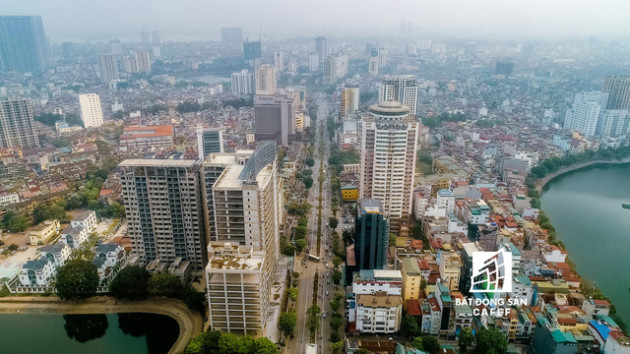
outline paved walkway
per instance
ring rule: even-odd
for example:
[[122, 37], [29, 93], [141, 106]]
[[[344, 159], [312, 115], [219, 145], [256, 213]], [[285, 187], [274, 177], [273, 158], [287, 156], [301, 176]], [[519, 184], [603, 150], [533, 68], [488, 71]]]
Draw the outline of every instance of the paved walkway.
[[619, 160], [604, 160], [600, 159], [596, 160], [592, 160], [576, 164], [570, 165], [559, 170], [540, 179], [536, 183], [536, 189], [540, 195], [544, 186], [549, 182], [556, 177], [561, 175], [575, 170], [593, 165], [612, 164], [621, 164], [630, 163], [630, 158], [626, 158]]
[[57, 297], [0, 297], [0, 313], [52, 314], [95, 314], [118, 313], [150, 313], [168, 316], [176, 320], [179, 326], [179, 335], [169, 353], [182, 353], [191, 338], [202, 332], [202, 319], [199, 314], [191, 310], [180, 300], [158, 297], [153, 297], [143, 301], [122, 301], [106, 296], [99, 296], [80, 301], [63, 301]]

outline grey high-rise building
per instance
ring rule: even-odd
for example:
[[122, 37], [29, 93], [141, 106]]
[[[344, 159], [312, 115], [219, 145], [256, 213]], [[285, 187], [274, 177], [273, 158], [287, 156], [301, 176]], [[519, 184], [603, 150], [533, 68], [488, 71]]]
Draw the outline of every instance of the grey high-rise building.
[[606, 78], [603, 87], [603, 91], [609, 94], [609, 96], [606, 108], [616, 110], [621, 109], [626, 110], [630, 110], [630, 77], [624, 76], [610, 76]]
[[327, 40], [326, 37], [325, 37], [320, 36], [315, 38], [316, 53], [318, 54], [320, 62], [322, 62], [328, 56], [329, 52], [327, 44]]
[[49, 66], [50, 62], [50, 51], [44, 30], [41, 16], [0, 16], [0, 70], [5, 71], [9, 71], [30, 72], [40, 70]]
[[383, 209], [380, 202], [374, 199], [362, 199], [358, 201], [355, 229], [355, 257], [357, 266], [359, 270], [385, 269], [387, 262], [387, 253], [389, 229], [387, 220], [383, 214]]
[[418, 90], [417, 81], [414, 75], [401, 75], [395, 76], [385, 75], [382, 79], [379, 89], [379, 102], [388, 101], [397, 101], [410, 108], [410, 113], [415, 116], [417, 107], [417, 102]]
[[200, 164], [198, 160], [129, 159], [120, 163], [119, 170], [122, 186], [122, 192], [128, 224], [129, 235], [132, 243], [132, 254], [139, 257], [140, 261], [148, 263], [154, 260], [170, 263], [181, 257], [184, 261], [189, 261], [195, 269], [201, 269], [206, 265], [207, 256], [200, 174]]
[[39, 148], [39, 143], [38, 136], [34, 128], [34, 122], [32, 110], [29, 102], [25, 99], [9, 99], [0, 101], [0, 148], [19, 147], [24, 149]]
[[243, 42], [243, 32], [241, 27], [221, 27], [221, 42], [228, 44], [239, 44]]
[[119, 80], [119, 74], [117, 62], [118, 56], [114, 54], [107, 53], [99, 55], [99, 61], [100, 73], [102, 82], [106, 84], [110, 84]]
[[204, 128], [201, 126], [197, 126], [197, 133], [198, 149], [199, 157], [202, 161], [211, 153], [220, 153], [224, 152], [223, 143], [223, 131], [218, 128]]
[[249, 41], [243, 42], [244, 60], [251, 66], [261, 65], [261, 41], [259, 40], [257, 41]]
[[231, 89], [232, 93], [240, 95], [250, 95], [255, 93], [254, 75], [245, 69], [236, 73], [232, 73], [231, 78]]
[[264, 96], [256, 95], [254, 101], [255, 141], [276, 140], [279, 145], [286, 146], [290, 145], [294, 141], [296, 131], [294, 102], [293, 97], [288, 97], [284, 95], [277, 94], [275, 95], [266, 95]]

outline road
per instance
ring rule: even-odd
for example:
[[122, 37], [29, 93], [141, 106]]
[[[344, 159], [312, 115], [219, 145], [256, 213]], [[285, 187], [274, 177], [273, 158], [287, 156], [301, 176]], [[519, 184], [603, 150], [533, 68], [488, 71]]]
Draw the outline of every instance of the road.
[[[296, 306], [297, 310], [297, 322], [295, 332], [295, 341], [289, 344], [292, 353], [304, 353], [310, 341], [310, 333], [306, 325], [307, 318], [306, 311], [312, 304], [313, 296], [317, 296], [317, 304], [327, 315], [325, 319], [320, 315], [320, 325], [316, 335], [316, 340], [320, 353], [330, 353], [332, 348], [328, 340], [330, 333], [329, 321], [331, 312], [329, 303], [333, 293], [333, 284], [327, 284], [327, 275], [330, 276], [332, 272], [332, 262], [329, 256], [331, 240], [331, 231], [328, 225], [328, 220], [331, 215], [331, 194], [328, 161], [330, 149], [328, 135], [326, 129], [326, 120], [330, 112], [329, 108], [330, 104], [324, 94], [316, 94], [315, 100], [318, 107], [316, 127], [316, 137], [313, 172], [314, 186], [309, 190], [308, 201], [312, 207], [309, 213], [308, 221], [309, 234], [307, 235], [308, 247], [308, 252], [320, 258], [320, 262], [305, 260], [306, 254], [298, 255], [296, 259], [295, 270], [300, 273], [299, 286], [299, 294]], [[319, 217], [319, 198], [321, 198], [322, 205], [321, 214], [321, 239], [320, 251], [317, 253], [317, 234]], [[323, 184], [321, 197], [319, 184], [320, 170], [325, 171]], [[318, 288], [314, 290], [314, 283], [316, 272], [319, 277]], [[319, 151], [320, 144], [324, 144], [324, 151]]]

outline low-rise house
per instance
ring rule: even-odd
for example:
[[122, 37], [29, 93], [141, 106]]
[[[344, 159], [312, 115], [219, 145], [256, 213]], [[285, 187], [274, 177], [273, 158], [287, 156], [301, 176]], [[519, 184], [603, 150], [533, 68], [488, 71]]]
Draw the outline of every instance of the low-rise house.
[[74, 227], [80, 226], [86, 229], [88, 233], [93, 231], [95, 227], [97, 222], [96, 215], [95, 211], [88, 210], [90, 211], [85, 211], [81, 212], [75, 216], [71, 222], [71, 226]]
[[92, 262], [97, 268], [99, 279], [99, 284], [103, 286], [107, 285], [114, 277], [120, 267], [124, 266], [127, 260], [127, 254], [121, 245], [111, 243], [107, 243], [96, 246], [95, 251], [95, 256]]
[[39, 224], [33, 228], [29, 232], [30, 244], [33, 245], [44, 244], [57, 235], [60, 229], [60, 225], [59, 220], [56, 219], [52, 220], [47, 220]]
[[55, 267], [60, 267], [64, 265], [66, 261], [70, 258], [71, 253], [71, 249], [67, 245], [60, 243], [56, 243], [58, 244], [48, 245], [43, 247], [39, 249], [40, 255], [47, 258], [53, 263]]
[[56, 268], [53, 262], [49, 261], [46, 257], [41, 257], [37, 259], [27, 261], [22, 267], [18, 274], [20, 284], [24, 286], [49, 286], [55, 275]]
[[61, 231], [60, 241], [67, 245], [71, 248], [79, 248], [88, 238], [88, 232], [84, 227], [80, 226], [72, 227], [73, 226], [68, 226]]

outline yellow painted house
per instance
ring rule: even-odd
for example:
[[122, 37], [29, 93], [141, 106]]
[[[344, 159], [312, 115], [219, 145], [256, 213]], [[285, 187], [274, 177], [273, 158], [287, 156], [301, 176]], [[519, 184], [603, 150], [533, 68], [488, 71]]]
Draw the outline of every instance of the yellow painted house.
[[342, 198], [343, 201], [357, 201], [358, 197], [358, 189], [356, 186], [350, 185], [349, 184], [341, 188]]
[[56, 219], [52, 220], [47, 220], [39, 224], [29, 231], [31, 245], [43, 244], [50, 240], [53, 237], [59, 234], [60, 229], [60, 225], [59, 220]]
[[419, 294], [421, 283], [421, 272], [419, 267], [417, 258], [413, 257], [406, 257], [402, 259], [402, 265], [401, 269], [402, 277], [403, 305], [404, 309], [407, 310], [407, 300], [415, 300], [419, 299]]

